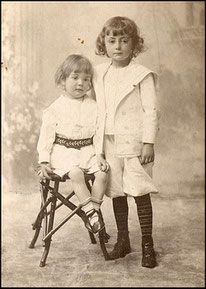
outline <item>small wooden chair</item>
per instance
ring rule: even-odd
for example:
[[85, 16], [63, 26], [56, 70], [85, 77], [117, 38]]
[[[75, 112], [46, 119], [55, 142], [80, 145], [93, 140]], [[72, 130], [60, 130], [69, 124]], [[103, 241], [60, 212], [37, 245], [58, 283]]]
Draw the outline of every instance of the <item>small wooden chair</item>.
[[[61, 182], [65, 182], [69, 177], [60, 178], [57, 174], [53, 174], [51, 180], [40, 180], [41, 204], [40, 209], [36, 218], [36, 219], [32, 225], [32, 229], [36, 231], [31, 242], [28, 248], [34, 248], [36, 242], [38, 238], [41, 229], [42, 227], [43, 233], [43, 243], [44, 249], [42, 257], [40, 261], [40, 267], [45, 267], [46, 261], [49, 251], [53, 234], [59, 230], [66, 222], [72, 218], [72, 216], [77, 215], [81, 218], [84, 223], [87, 221], [87, 217], [85, 213], [81, 208], [81, 205], [76, 206], [70, 199], [75, 193], [74, 192], [70, 193], [66, 198], [59, 192], [59, 187]], [[104, 225], [103, 229], [97, 233], [99, 238], [100, 246], [104, 256], [105, 260], [109, 260], [109, 256], [105, 245], [108, 241], [110, 237], [106, 232], [105, 225]], [[56, 210], [60, 208], [63, 204], [70, 209], [70, 213], [60, 222], [54, 228], [54, 219]], [[93, 174], [85, 174], [85, 181], [88, 188], [91, 193], [91, 187], [93, 183], [95, 178]], [[92, 232], [88, 230], [88, 231], [92, 245], [97, 243], [95, 236]], [[100, 209], [100, 217], [102, 218], [102, 222], [104, 223], [102, 214]]]

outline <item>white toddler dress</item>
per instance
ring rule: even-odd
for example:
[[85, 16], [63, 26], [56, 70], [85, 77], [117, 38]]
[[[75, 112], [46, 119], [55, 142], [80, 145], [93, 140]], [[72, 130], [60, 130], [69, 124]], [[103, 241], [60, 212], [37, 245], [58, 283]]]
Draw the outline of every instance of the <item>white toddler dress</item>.
[[95, 154], [94, 144], [80, 148], [81, 149], [70, 148], [54, 143], [56, 134], [68, 139], [73, 140], [91, 138], [95, 135], [95, 131], [97, 112], [96, 101], [87, 96], [80, 99], [71, 99], [66, 96], [62, 95], [43, 112], [42, 126], [40, 131], [40, 135], [37, 147], [37, 150], [39, 154], [39, 163], [44, 162], [49, 162], [54, 172], [62, 177], [64, 174], [69, 172], [73, 167], [79, 167], [88, 173], [93, 173], [99, 170]]

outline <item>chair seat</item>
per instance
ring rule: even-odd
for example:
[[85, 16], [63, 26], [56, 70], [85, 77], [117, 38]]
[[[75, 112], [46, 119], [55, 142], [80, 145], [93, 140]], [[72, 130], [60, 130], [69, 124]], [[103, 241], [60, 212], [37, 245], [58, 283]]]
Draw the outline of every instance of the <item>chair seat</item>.
[[[69, 174], [65, 174], [65, 175], [61, 177], [58, 175], [54, 173], [50, 173], [49, 175], [52, 179], [50, 180], [55, 181], [64, 182], [69, 179], [70, 179], [68, 175]], [[90, 174], [84, 173], [85, 179], [87, 181], [91, 180], [93, 182], [95, 178], [94, 174]], [[39, 165], [38, 167], [37, 171], [37, 175], [40, 169]]]

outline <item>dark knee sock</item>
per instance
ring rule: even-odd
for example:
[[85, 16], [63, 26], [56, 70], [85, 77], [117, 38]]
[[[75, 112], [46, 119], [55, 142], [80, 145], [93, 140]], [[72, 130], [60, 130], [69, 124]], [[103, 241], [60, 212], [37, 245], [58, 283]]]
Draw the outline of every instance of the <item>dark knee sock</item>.
[[116, 223], [118, 232], [119, 231], [128, 231], [128, 208], [127, 197], [124, 196], [122, 197], [113, 198], [113, 207]]
[[141, 229], [142, 237], [151, 237], [152, 235], [152, 223], [153, 219], [152, 206], [151, 201], [150, 194], [147, 194], [142, 196], [136, 197], [134, 197], [137, 207], [137, 211], [140, 225]]

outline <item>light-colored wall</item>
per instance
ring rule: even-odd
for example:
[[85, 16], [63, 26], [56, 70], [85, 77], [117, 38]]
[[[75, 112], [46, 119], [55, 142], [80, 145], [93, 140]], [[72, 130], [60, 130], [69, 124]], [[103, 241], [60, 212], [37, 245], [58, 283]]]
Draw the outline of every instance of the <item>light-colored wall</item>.
[[[85, 54], [90, 59], [94, 65], [108, 60], [94, 54], [96, 38], [106, 20], [111, 17], [121, 15], [133, 19], [139, 27], [148, 49], [138, 57], [140, 63], [158, 72], [160, 79], [160, 86], [158, 97], [162, 113], [160, 131], [156, 146], [156, 164], [154, 168], [154, 178], [161, 192], [186, 194], [194, 188], [202, 193], [202, 186], [204, 178], [204, 50], [204, 1], [158, 2], [137, 1], [91, 2], [59, 2], [41, 2], [3, 2], [3, 45], [4, 49], [3, 54], [4, 66], [8, 66], [7, 70], [3, 69], [3, 79], [5, 84], [15, 83], [16, 93], [12, 95], [13, 89], [6, 87], [4, 93], [4, 105], [7, 112], [15, 105], [15, 101], [24, 98], [26, 103], [32, 95], [27, 92], [35, 80], [38, 85], [38, 89], [35, 93], [33, 112], [38, 119], [40, 119], [42, 110], [58, 96], [59, 92], [54, 85], [54, 74], [58, 66], [68, 54], [75, 53]], [[5, 165], [5, 169], [12, 175], [17, 168], [22, 166], [21, 162], [14, 159]], [[25, 182], [25, 175], [31, 177], [33, 169], [29, 168], [30, 174], [25, 174], [25, 167], [22, 167], [22, 174], [18, 173], [17, 184], [21, 187]], [[30, 149], [31, 161], [31, 167], [37, 158], [35, 147], [37, 139], [35, 137]], [[10, 119], [7, 119], [7, 140], [12, 137]], [[12, 147], [7, 144], [5, 148], [5, 155], [11, 155]], [[35, 130], [34, 135], [38, 136], [39, 126]], [[22, 86], [26, 92], [22, 97]], [[28, 128], [24, 135], [31, 133]], [[6, 51], [11, 51], [10, 57]], [[17, 135], [11, 141], [17, 140]], [[83, 45], [80, 40], [84, 40]], [[10, 50], [6, 50], [8, 45]], [[7, 181], [7, 185], [11, 182]]]

